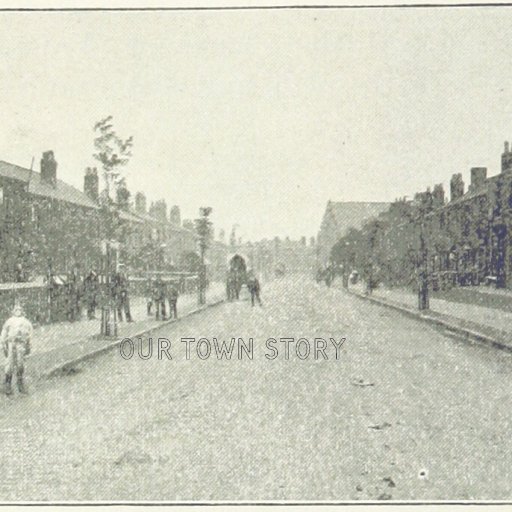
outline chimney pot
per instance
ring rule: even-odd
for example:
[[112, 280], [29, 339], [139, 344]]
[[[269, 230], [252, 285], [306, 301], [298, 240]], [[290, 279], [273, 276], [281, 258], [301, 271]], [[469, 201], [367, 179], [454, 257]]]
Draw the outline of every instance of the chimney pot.
[[464, 182], [462, 179], [462, 174], [460, 173], [452, 175], [450, 183], [450, 200], [453, 201], [463, 196], [464, 194]]
[[471, 169], [471, 188], [474, 190], [481, 188], [484, 184], [487, 177], [487, 168], [483, 167], [475, 167]]
[[146, 213], [146, 207], [147, 209], [146, 200], [146, 196], [141, 192], [137, 192], [135, 198], [135, 209], [137, 213], [141, 213], [142, 214]]
[[99, 198], [99, 180], [97, 170], [96, 168], [87, 167], [84, 178], [84, 192], [89, 198], [95, 202], [97, 202]]
[[56, 186], [56, 179], [57, 162], [55, 159], [53, 150], [43, 152], [42, 157], [40, 163], [41, 181], [55, 188]]

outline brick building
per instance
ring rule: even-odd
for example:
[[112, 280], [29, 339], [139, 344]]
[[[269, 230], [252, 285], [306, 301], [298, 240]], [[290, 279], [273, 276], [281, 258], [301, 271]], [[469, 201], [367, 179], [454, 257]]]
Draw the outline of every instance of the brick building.
[[[466, 191], [462, 173], [453, 174], [450, 181], [450, 197], [446, 201], [442, 185], [436, 185], [434, 189], [416, 194], [412, 201], [396, 201], [386, 212], [380, 213], [371, 247], [369, 243], [372, 224], [367, 224], [353, 236], [352, 245], [356, 260], [363, 266], [369, 262], [381, 273], [381, 278], [389, 284], [407, 284], [413, 282], [419, 267], [425, 262], [431, 283], [434, 288], [457, 285], [477, 285], [483, 283], [494, 283], [498, 287], [512, 288], [512, 152], [509, 143], [505, 143], [504, 151], [501, 157], [501, 169], [498, 174], [488, 177], [486, 167], [475, 167], [470, 170], [470, 183]], [[350, 242], [345, 235], [338, 242], [338, 259], [343, 260], [343, 247]]]
[[33, 274], [46, 274], [50, 266], [54, 269], [62, 272], [77, 266], [87, 267], [97, 264], [100, 253], [99, 240], [101, 235], [100, 210], [99, 205], [82, 192], [57, 178], [57, 164], [52, 151], [43, 153], [40, 173], [5, 162], [0, 160], [0, 201], [1, 229], [0, 233], [1, 277], [3, 281], [16, 280], [19, 266]]
[[94, 268], [101, 272], [105, 267], [104, 246], [106, 238], [110, 237], [116, 241], [115, 263], [124, 263], [134, 270], [179, 270], [185, 254], [196, 251], [197, 236], [194, 230], [181, 226], [179, 207], [174, 206], [167, 218], [165, 201], [160, 201], [148, 212], [144, 194], [136, 193], [134, 207], [126, 201], [119, 205], [112, 205], [108, 212], [100, 200], [98, 172], [96, 168], [87, 168], [84, 177], [84, 191], [80, 190], [58, 179], [58, 164], [52, 151], [46, 151], [40, 162], [40, 173], [0, 160], [0, 281], [26, 280], [29, 276], [46, 275], [50, 271], [55, 274], [63, 274], [75, 269], [82, 273]]

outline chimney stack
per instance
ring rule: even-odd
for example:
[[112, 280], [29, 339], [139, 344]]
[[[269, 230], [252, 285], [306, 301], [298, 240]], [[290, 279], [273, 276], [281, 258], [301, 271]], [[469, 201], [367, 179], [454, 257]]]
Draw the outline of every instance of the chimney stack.
[[146, 196], [141, 192], [137, 192], [135, 198], [135, 208], [136, 212], [142, 214], [146, 213], [146, 206], [147, 208], [146, 201]]
[[482, 188], [485, 183], [487, 176], [487, 168], [483, 167], [475, 167], [471, 169], [471, 179], [470, 190], [478, 190]]
[[163, 222], [167, 222], [167, 207], [166, 202], [163, 198], [152, 203], [149, 210], [149, 214], [159, 220]]
[[84, 192], [89, 198], [95, 202], [98, 202], [99, 198], [99, 180], [97, 170], [97, 168], [93, 168], [87, 167], [84, 178]]
[[444, 204], [444, 189], [442, 184], [436, 184], [434, 186], [432, 195], [433, 199], [433, 207], [435, 208], [439, 208], [443, 206]]
[[55, 188], [57, 177], [56, 179], [57, 162], [54, 156], [54, 152], [50, 150], [50, 151], [43, 152], [41, 161], [40, 162], [41, 177], [41, 181]]
[[505, 140], [504, 147], [504, 151], [501, 158], [501, 168], [502, 172], [506, 172], [507, 171], [512, 170], [512, 153], [510, 150], [509, 142]]
[[464, 182], [462, 179], [462, 173], [453, 174], [450, 182], [450, 200], [453, 201], [463, 196], [464, 194]]
[[181, 218], [180, 207], [176, 205], [175, 205], [171, 208], [170, 213], [170, 221], [173, 226], [180, 227], [181, 225]]

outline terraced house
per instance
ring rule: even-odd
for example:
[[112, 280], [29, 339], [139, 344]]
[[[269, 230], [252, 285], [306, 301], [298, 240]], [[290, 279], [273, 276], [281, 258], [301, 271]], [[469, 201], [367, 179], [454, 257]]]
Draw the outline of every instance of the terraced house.
[[335, 247], [335, 260], [341, 263], [349, 261], [351, 266], [358, 266], [390, 285], [401, 285], [414, 283], [420, 267], [426, 267], [433, 289], [444, 286], [489, 284], [501, 288], [512, 288], [512, 153], [510, 144], [506, 141], [501, 158], [501, 169], [498, 174], [488, 177], [486, 167], [475, 167], [470, 170], [470, 182], [466, 191], [462, 173], [453, 174], [450, 181], [450, 197], [446, 201], [442, 184], [415, 195], [414, 199], [396, 201], [386, 210], [368, 221], [359, 231], [340, 238]]
[[163, 211], [156, 209], [147, 211], [143, 194], [137, 194], [134, 207], [127, 203], [113, 206], [108, 212], [100, 205], [99, 178], [96, 168], [87, 168], [84, 177], [84, 191], [80, 190], [60, 180], [57, 175], [58, 166], [54, 153], [49, 150], [42, 155], [39, 172], [0, 160], [0, 278], [2, 282], [25, 281], [34, 276], [46, 275], [50, 272], [60, 275], [77, 269], [81, 274], [95, 268], [100, 273], [105, 267], [105, 240], [114, 238], [116, 263], [123, 262], [133, 270], [178, 270], [186, 255], [196, 251], [196, 232], [180, 226], [179, 209], [173, 208], [168, 219], [165, 212], [165, 201]]
[[43, 154], [40, 173], [0, 160], [1, 212], [0, 243], [1, 265], [1, 281], [25, 280], [27, 272], [38, 275], [47, 273], [49, 267], [57, 271], [63, 272], [78, 266], [88, 267], [97, 264], [100, 253], [99, 241], [101, 237], [100, 209], [99, 204], [79, 190], [57, 178], [57, 163], [52, 151], [48, 151]]

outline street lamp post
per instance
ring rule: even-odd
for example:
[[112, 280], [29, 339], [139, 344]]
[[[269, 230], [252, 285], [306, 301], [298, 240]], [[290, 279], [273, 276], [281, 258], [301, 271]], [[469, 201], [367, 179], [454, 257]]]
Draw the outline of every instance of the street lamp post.
[[200, 207], [200, 216], [196, 221], [196, 227], [199, 238], [198, 242], [199, 246], [200, 264], [198, 290], [198, 301], [200, 305], [205, 304], [206, 300], [205, 294], [206, 286], [206, 272], [205, 253], [209, 245], [212, 231], [211, 230], [211, 223], [208, 217], [212, 211], [212, 207]]

